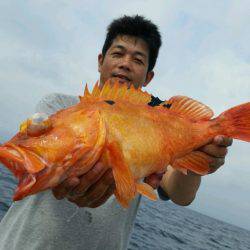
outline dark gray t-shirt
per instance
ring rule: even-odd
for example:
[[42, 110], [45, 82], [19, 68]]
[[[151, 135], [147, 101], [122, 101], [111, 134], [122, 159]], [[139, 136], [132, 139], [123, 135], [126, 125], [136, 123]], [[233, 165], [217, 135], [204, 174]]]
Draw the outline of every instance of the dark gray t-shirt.
[[[140, 195], [133, 201], [129, 209], [123, 209], [112, 195], [104, 205], [94, 209], [88, 208], [80, 208], [66, 200], [57, 201], [49, 190], [42, 193], [28, 197], [21, 201], [14, 202], [0, 224], [0, 250], [53, 250], [71, 249], [74, 250], [81, 249], [95, 250], [93, 249], [110, 250], [126, 249], [129, 237], [140, 201]], [[51, 94], [43, 99], [37, 106], [36, 112], [43, 112], [50, 115], [60, 109], [73, 105], [78, 102], [78, 98], [73, 96], [58, 94]]]

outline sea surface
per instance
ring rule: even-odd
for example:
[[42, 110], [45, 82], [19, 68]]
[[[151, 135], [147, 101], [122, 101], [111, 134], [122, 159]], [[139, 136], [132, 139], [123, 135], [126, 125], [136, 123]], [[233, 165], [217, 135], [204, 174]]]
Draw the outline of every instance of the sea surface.
[[[134, 228], [129, 245], [129, 250], [208, 250], [219, 249], [246, 250], [250, 250], [250, 231], [226, 223], [204, 215], [184, 207], [177, 206], [170, 202], [163, 201], [153, 202], [147, 200], [143, 198], [139, 211], [137, 215]], [[0, 221], [11, 204], [11, 197], [16, 184], [14, 179], [11, 174], [0, 165]]]

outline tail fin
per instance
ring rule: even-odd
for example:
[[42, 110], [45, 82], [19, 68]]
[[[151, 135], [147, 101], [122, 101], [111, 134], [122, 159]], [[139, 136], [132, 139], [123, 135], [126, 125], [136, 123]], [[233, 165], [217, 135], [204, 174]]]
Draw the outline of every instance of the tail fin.
[[222, 113], [219, 117], [214, 120], [219, 123], [224, 135], [237, 139], [245, 141], [250, 142], [250, 102], [244, 104], [242, 104], [232, 108]]

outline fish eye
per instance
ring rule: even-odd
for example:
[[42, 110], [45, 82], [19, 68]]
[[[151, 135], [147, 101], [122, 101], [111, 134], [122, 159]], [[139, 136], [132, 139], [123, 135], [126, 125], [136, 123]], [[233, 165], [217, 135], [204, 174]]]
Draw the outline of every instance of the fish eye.
[[33, 114], [30, 118], [30, 120], [33, 124], [34, 123], [38, 124], [43, 122], [44, 121], [48, 119], [48, 115], [44, 113], [37, 113]]
[[33, 115], [28, 119], [20, 125], [20, 131], [21, 133], [25, 133], [30, 136], [38, 136], [50, 130], [52, 127], [51, 121], [49, 119], [48, 115], [47, 115], [44, 113], [36, 113]]

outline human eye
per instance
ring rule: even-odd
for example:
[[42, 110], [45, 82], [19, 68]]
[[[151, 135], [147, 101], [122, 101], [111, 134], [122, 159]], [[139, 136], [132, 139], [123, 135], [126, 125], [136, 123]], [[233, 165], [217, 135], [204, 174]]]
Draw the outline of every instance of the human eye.
[[114, 51], [113, 53], [112, 51], [112, 56], [117, 57], [123, 56], [121, 55], [123, 54], [119, 51]]
[[140, 58], [136, 58], [134, 59], [137, 64], [143, 65], [144, 64], [143, 60], [140, 59]]

